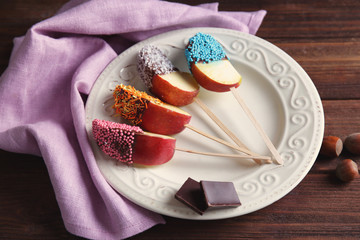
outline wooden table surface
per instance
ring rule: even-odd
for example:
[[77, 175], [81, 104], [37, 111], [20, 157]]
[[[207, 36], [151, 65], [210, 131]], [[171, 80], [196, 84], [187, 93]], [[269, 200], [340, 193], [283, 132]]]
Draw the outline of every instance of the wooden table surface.
[[[281, 48], [296, 60], [310, 76], [318, 90], [322, 100], [325, 114], [325, 135], [336, 135], [343, 139], [349, 134], [360, 131], [360, 0], [321, 0], [317, 1], [301, 0], [225, 0], [220, 2], [219, 10], [230, 11], [253, 11], [265, 8], [268, 12], [257, 35]], [[225, 220], [203, 221], [191, 221], [165, 217], [167, 223], [153, 228], [131, 239], [230, 239], [251, 238], [268, 239], [272, 238], [283, 239], [334, 239], [346, 238], [360, 239], [360, 178], [348, 184], [340, 183], [333, 174], [337, 163], [343, 158], [352, 158], [360, 164], [360, 159], [345, 152], [343, 156], [337, 159], [326, 159], [319, 156], [314, 165], [301, 183], [287, 195], [273, 204], [258, 211], [242, 216]], [[66, 232], [44, 162], [38, 157], [7, 152], [0, 149], [0, 239], [80, 239]], [[24, 34], [31, 25], [52, 16], [67, 0], [0, 0], [0, 74], [4, 71], [8, 64], [13, 38]], [[195, 5], [194, 1], [186, 0], [180, 2]], [[196, 1], [197, 4], [206, 1]]]

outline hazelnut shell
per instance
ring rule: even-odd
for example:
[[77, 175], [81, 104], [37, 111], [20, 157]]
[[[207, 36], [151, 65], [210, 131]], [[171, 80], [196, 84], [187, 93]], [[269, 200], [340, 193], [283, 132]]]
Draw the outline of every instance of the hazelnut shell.
[[344, 140], [344, 145], [347, 150], [351, 153], [356, 155], [360, 155], [360, 133], [354, 133], [346, 137], [345, 142]]
[[322, 145], [320, 150], [320, 154], [324, 156], [331, 157], [338, 157], [341, 153], [343, 149], [343, 144], [342, 140], [338, 137], [334, 136], [325, 136], [323, 139]]
[[336, 169], [335, 171], [337, 178], [344, 182], [349, 182], [353, 180], [358, 177], [359, 177], [358, 165], [353, 160], [349, 159], [344, 159], [338, 164]]

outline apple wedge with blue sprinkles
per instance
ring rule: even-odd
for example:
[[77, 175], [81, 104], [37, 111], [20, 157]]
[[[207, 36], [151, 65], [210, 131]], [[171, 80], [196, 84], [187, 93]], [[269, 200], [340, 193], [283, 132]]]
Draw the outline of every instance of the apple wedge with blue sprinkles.
[[185, 55], [189, 68], [195, 79], [196, 79], [200, 86], [210, 91], [219, 92], [226, 92], [231, 91], [234, 96], [257, 130], [273, 156], [277, 164], [282, 165], [283, 161], [279, 153], [249, 108], [236, 89], [242, 81], [242, 77], [230, 62], [222, 46], [213, 36], [199, 32], [189, 39], [189, 42], [185, 49]]

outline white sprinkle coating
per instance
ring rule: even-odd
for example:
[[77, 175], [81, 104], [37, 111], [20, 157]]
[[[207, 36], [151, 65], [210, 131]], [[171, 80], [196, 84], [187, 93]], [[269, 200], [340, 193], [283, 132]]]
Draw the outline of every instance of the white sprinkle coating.
[[150, 89], [152, 88], [152, 80], [155, 75], [169, 74], [170, 73], [176, 71], [175, 67], [171, 62], [160, 49], [152, 45], [145, 45], [139, 52], [137, 59], [137, 67], [140, 77], [146, 86]]

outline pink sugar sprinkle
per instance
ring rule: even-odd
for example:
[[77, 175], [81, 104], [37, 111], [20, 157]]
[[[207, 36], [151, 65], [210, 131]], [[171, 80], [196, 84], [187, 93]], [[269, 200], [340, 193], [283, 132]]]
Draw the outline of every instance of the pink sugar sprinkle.
[[134, 144], [135, 134], [140, 133], [144, 133], [140, 127], [124, 124], [103, 120], [95, 119], [92, 123], [92, 130], [94, 138], [100, 148], [104, 153], [117, 160], [123, 162], [130, 164], [134, 163], [133, 162], [132, 156], [133, 148]]

